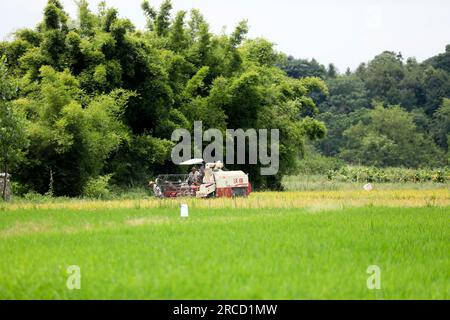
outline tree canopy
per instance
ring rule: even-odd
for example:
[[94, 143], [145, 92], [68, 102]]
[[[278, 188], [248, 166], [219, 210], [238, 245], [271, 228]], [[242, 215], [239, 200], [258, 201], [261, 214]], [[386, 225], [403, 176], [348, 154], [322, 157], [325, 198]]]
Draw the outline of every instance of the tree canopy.
[[164, 1], [158, 9], [145, 0], [142, 4], [142, 10], [147, 20], [146, 30], [137, 30], [131, 21], [120, 17], [120, 13], [102, 2], [96, 11], [91, 11], [86, 0], [77, 1], [78, 13], [76, 19], [70, 18], [58, 0], [49, 0], [45, 8], [43, 20], [33, 29], [18, 30], [12, 41], [0, 43], [0, 54], [5, 56], [12, 76], [18, 84], [17, 94], [11, 101], [11, 105], [25, 115], [28, 144], [24, 150], [24, 159], [15, 170], [16, 176], [28, 189], [43, 193], [48, 192], [50, 184], [55, 195], [80, 195], [87, 182], [100, 175], [111, 175], [111, 182], [123, 186], [141, 185], [150, 177], [158, 173], [176, 170], [170, 160], [170, 151], [174, 143], [170, 140], [173, 130], [179, 128], [192, 129], [194, 121], [203, 121], [204, 128], [217, 128], [223, 131], [227, 128], [280, 128], [280, 173], [274, 177], [260, 177], [258, 167], [245, 167], [257, 187], [279, 187], [281, 177], [293, 169], [294, 159], [302, 155], [304, 140], [323, 137], [326, 131], [324, 124], [316, 119], [319, 110], [311, 97], [314, 91], [326, 95], [327, 89], [319, 73], [311, 73], [309, 78], [292, 79], [276, 66], [283, 56], [274, 50], [274, 44], [264, 39], [247, 39], [248, 26], [246, 21], [240, 22], [230, 34], [212, 34], [208, 24], [198, 10], [173, 12], [170, 1]]
[[[329, 96], [313, 95], [320, 112], [319, 116], [325, 123], [328, 129], [327, 137], [315, 144], [324, 155], [339, 157], [349, 162], [357, 162], [361, 164], [385, 166], [438, 166], [447, 165], [449, 152], [447, 138], [449, 134], [447, 105], [450, 92], [448, 61], [450, 44], [444, 52], [419, 63], [413, 58], [404, 59], [400, 53], [386, 51], [376, 56], [367, 63], [363, 63], [354, 71], [348, 70], [343, 74], [339, 74], [333, 66], [326, 68], [315, 61], [289, 58], [279, 65], [290, 77], [299, 78], [315, 73], [324, 80], [329, 90]], [[395, 126], [402, 128], [409, 127], [408, 133], [416, 140], [414, 144], [417, 152], [411, 152], [412, 145], [400, 141], [394, 142], [401, 137], [397, 135], [390, 136], [385, 134], [386, 129], [373, 127], [383, 117], [397, 119]], [[377, 118], [371, 110], [375, 108], [377, 108]]]
[[25, 190], [74, 196], [82, 194], [99, 176], [101, 184], [110, 179], [110, 183], [123, 187], [143, 185], [147, 179], [159, 173], [179, 171], [169, 159], [174, 143], [171, 139], [172, 131], [181, 128], [192, 130], [195, 121], [203, 121], [203, 129], [216, 128], [223, 132], [227, 129], [280, 129], [280, 172], [275, 176], [261, 176], [258, 165], [234, 165], [248, 172], [256, 188], [279, 188], [282, 176], [296, 171], [297, 160], [305, 155], [304, 144], [314, 140], [316, 149], [323, 154], [355, 163], [382, 166], [407, 166], [414, 167], [447, 165], [449, 160], [449, 110], [450, 92], [449, 45], [444, 52], [419, 63], [413, 58], [404, 59], [400, 53], [385, 51], [352, 71], [348, 69], [342, 74], [332, 63], [326, 67], [314, 59], [297, 59], [275, 50], [273, 42], [263, 38], [249, 39], [247, 21], [240, 21], [230, 33], [212, 34], [206, 20], [198, 10], [172, 12], [171, 1], [165, 0], [158, 9], [145, 0], [140, 8], [147, 21], [145, 30], [139, 30], [116, 10], [102, 2], [94, 12], [86, 0], [77, 1], [78, 15], [70, 18], [58, 0], [48, 0], [41, 22], [33, 29], [18, 30], [11, 41], [0, 42], [1, 70], [0, 128], [2, 132], [0, 159], [5, 167], [10, 165], [15, 178]]

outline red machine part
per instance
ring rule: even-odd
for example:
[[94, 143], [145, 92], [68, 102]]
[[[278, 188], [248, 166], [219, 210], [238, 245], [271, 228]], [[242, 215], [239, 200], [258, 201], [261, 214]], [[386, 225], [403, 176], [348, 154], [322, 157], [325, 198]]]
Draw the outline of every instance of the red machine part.
[[217, 188], [215, 193], [216, 197], [226, 197], [243, 196], [247, 196], [252, 192], [252, 188], [250, 183], [246, 184], [238, 185], [232, 187]]
[[186, 188], [166, 188], [163, 193], [163, 197], [167, 198], [184, 197], [195, 196], [196, 191], [198, 191], [199, 187], [200, 186], [192, 185]]
[[[201, 185], [207, 187], [215, 183], [215, 192], [209, 194], [208, 196], [222, 197], [247, 197], [252, 191], [252, 186], [248, 180], [248, 176], [241, 171], [224, 171], [220, 170], [214, 172], [212, 177], [214, 181]], [[187, 180], [187, 175], [159, 175], [157, 181], [165, 198], [186, 197], [195, 197], [200, 188], [200, 185], [188, 185]]]

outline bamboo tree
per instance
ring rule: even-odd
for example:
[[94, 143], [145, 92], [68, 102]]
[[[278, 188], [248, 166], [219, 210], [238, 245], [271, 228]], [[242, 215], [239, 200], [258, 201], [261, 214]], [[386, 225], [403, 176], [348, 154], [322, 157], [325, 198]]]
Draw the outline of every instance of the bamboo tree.
[[5, 201], [7, 200], [6, 189], [8, 178], [8, 173], [10, 165], [15, 163], [21, 158], [23, 149], [26, 145], [27, 141], [25, 134], [24, 125], [21, 117], [13, 108], [11, 101], [15, 94], [15, 88], [8, 75], [8, 70], [6, 64], [6, 58], [2, 57], [0, 60], [0, 160], [3, 165], [4, 171], [4, 179], [3, 184], [2, 197]]

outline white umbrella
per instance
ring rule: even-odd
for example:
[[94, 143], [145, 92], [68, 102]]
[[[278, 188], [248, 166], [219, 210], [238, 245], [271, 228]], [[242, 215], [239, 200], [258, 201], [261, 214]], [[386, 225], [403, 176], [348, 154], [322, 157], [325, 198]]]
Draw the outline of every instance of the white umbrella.
[[203, 159], [198, 158], [194, 158], [194, 159], [187, 160], [183, 162], [180, 163], [180, 165], [194, 165], [201, 164], [203, 163]]

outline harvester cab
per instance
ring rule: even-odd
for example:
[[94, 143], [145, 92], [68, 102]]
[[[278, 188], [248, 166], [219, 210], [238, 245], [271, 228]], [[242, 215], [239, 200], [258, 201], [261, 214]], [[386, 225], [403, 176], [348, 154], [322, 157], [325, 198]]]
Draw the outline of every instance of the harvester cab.
[[202, 159], [190, 159], [179, 164], [182, 165], [201, 165], [199, 180], [192, 183], [188, 175], [173, 174], [159, 175], [156, 181], [162, 192], [163, 196], [168, 198], [177, 197], [195, 197], [199, 198], [248, 196], [252, 190], [247, 174], [240, 170], [232, 171], [227, 171], [223, 170], [224, 165], [221, 161], [207, 163]]

